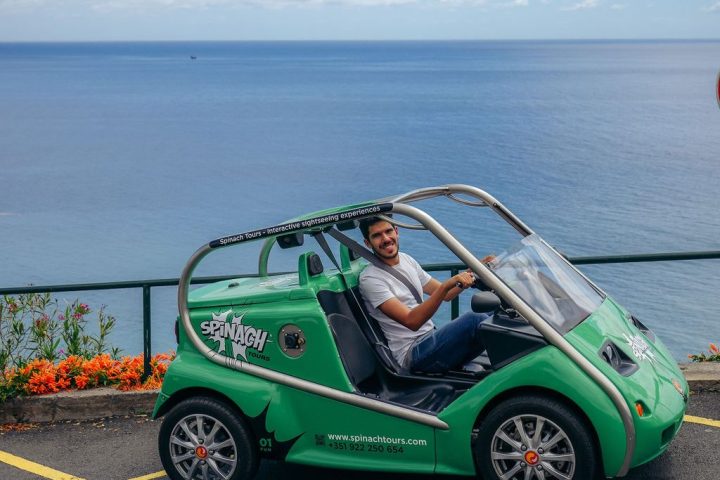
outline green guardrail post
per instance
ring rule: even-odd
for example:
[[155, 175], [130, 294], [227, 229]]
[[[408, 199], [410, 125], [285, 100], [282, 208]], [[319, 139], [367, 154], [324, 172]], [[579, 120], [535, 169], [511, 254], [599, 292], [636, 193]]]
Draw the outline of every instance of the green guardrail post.
[[143, 381], [147, 379], [151, 372], [150, 362], [151, 356], [151, 286], [146, 284], [142, 286], [143, 294], [143, 351], [144, 355], [143, 376]]
[[[451, 302], [451, 320], [453, 320], [459, 316], [459, 296], [456, 296]], [[455, 268], [451, 268], [453, 269], [450, 269], [450, 275], [451, 277], [457, 275], [459, 272], [459, 270]]]

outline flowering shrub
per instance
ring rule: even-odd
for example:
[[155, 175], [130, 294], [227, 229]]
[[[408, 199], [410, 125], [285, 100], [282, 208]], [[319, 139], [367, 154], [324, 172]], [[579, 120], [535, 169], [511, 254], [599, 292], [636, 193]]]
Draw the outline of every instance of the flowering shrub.
[[84, 389], [102, 386], [112, 386], [121, 390], [150, 389], [159, 388], [174, 354], [158, 354], [150, 359], [151, 372], [143, 382], [144, 355], [119, 358], [119, 349], [111, 347], [108, 342], [108, 337], [115, 324], [115, 317], [105, 314], [103, 306], [97, 312], [97, 336], [85, 331], [88, 324], [87, 316], [93, 311], [88, 305], [77, 300], [61, 309], [48, 294], [33, 294], [0, 297], [0, 402], [19, 396], [48, 394], [70, 389]]
[[160, 387], [169, 364], [174, 357], [174, 353], [164, 353], [153, 356], [150, 361], [151, 371], [147, 379], [142, 382], [144, 355], [114, 359], [109, 354], [102, 354], [89, 359], [75, 355], [71, 355], [57, 363], [44, 359], [35, 359], [20, 368], [11, 368], [0, 374], [0, 402], [19, 396], [48, 394], [70, 389], [85, 389], [102, 386], [112, 386], [122, 391], [132, 390], [155, 389]]
[[710, 343], [708, 353], [702, 352], [699, 354], [692, 354], [688, 355], [689, 359], [694, 362], [704, 362], [713, 361], [717, 362], [720, 361], [720, 349], [714, 343]]
[[106, 314], [103, 306], [96, 312], [97, 320], [97, 336], [87, 332], [88, 321], [87, 317], [92, 311], [88, 305], [77, 300], [61, 309], [57, 301], [51, 298], [49, 293], [40, 294], [33, 293], [16, 296], [0, 296], [0, 373], [9, 368], [23, 368], [35, 359], [44, 359], [52, 362], [70, 356], [81, 356], [88, 359], [109, 352], [113, 358], [119, 357], [119, 349], [111, 347], [108, 343], [108, 337], [116, 322], [113, 316]]

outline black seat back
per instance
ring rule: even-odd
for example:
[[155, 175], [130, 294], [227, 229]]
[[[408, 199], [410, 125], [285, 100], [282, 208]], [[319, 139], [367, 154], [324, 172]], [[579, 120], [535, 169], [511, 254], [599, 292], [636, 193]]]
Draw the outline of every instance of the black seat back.
[[378, 362], [374, 353], [366, 338], [354, 320], [336, 312], [327, 316], [331, 328], [334, 334], [341, 357], [351, 381], [356, 387], [374, 375], [378, 366]]
[[356, 286], [345, 293], [350, 308], [360, 327], [365, 335], [373, 344], [375, 350], [382, 361], [393, 371], [398, 373], [404, 371], [393, 355], [383, 331], [376, 319], [369, 315], [364, 302], [360, 295], [359, 288]]
[[377, 321], [368, 315], [357, 287], [352, 288], [354, 289], [339, 293], [328, 291], [319, 291], [318, 300], [326, 315], [338, 313], [348, 318], [355, 320], [365, 338], [366, 342], [375, 353], [374, 354], [385, 367], [389, 371], [393, 373], [405, 373], [393, 356], [382, 330]]

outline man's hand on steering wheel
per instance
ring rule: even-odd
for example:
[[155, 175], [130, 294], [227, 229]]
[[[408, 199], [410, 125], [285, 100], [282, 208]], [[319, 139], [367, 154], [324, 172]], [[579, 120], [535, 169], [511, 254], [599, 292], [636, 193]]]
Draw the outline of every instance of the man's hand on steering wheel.
[[471, 270], [468, 269], [467, 271], [459, 273], [452, 278], [455, 284], [455, 286], [464, 290], [473, 286], [475, 282], [475, 277]]
[[[486, 290], [488, 289], [480, 279], [471, 269], [467, 269], [467, 270], [452, 277], [456, 287], [464, 289], [474, 287], [480, 290]], [[494, 260], [496, 256], [492, 254], [485, 256], [481, 261], [482, 263], [487, 264]]]

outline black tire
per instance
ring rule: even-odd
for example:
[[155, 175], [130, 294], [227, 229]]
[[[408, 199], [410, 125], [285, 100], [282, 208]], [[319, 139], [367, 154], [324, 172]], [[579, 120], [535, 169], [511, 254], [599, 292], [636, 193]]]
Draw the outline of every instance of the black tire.
[[[209, 397], [198, 397], [185, 400], [173, 407], [163, 420], [158, 439], [160, 456], [164, 469], [171, 480], [187, 480], [187, 474], [194, 480], [212, 480], [224, 478], [216, 472], [220, 472], [230, 480], [240, 480], [251, 479], [256, 473], [259, 463], [259, 455], [252, 433], [241, 416], [225, 403]], [[201, 428], [203, 433], [198, 433]]]
[[[479, 477], [485, 480], [497, 480], [515, 470], [506, 480], [518, 480], [544, 478], [548, 480], [566, 478], [577, 480], [590, 480], [598, 478], [598, 460], [592, 434], [581, 417], [564, 403], [549, 397], [526, 395], [506, 400], [495, 407], [481, 422], [473, 449]], [[541, 432], [536, 436], [538, 424]], [[556, 443], [548, 440], [560, 438]], [[565, 476], [554, 475], [558, 472]]]

